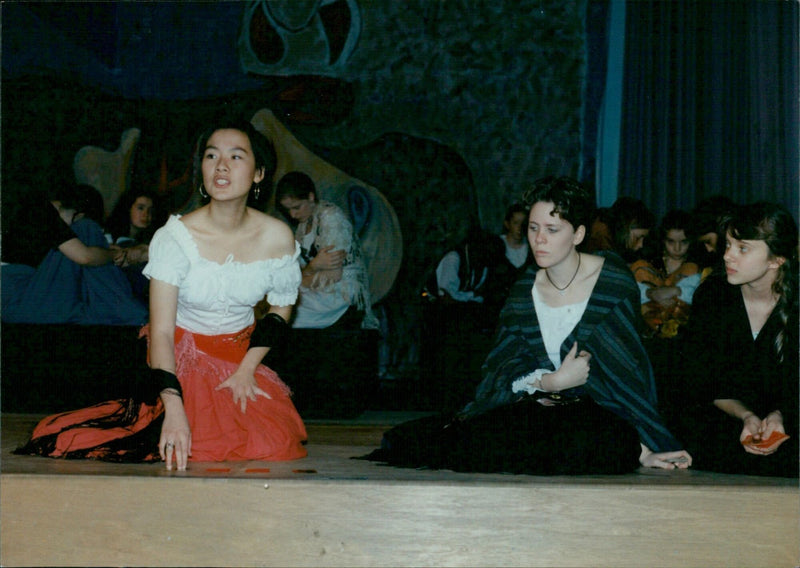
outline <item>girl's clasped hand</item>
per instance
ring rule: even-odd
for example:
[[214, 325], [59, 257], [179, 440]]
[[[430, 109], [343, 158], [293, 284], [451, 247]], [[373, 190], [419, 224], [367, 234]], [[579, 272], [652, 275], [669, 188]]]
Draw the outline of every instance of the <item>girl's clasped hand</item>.
[[562, 362], [561, 366], [557, 372], [553, 374], [553, 380], [551, 384], [554, 390], [564, 390], [585, 384], [588, 380], [590, 368], [591, 354], [584, 350], [578, 351], [578, 345], [576, 341]]
[[781, 413], [777, 411], [771, 413], [763, 420], [751, 412], [743, 420], [743, 428], [740, 435], [740, 440], [746, 452], [757, 455], [769, 455], [776, 452], [781, 443], [788, 438], [785, 434]]

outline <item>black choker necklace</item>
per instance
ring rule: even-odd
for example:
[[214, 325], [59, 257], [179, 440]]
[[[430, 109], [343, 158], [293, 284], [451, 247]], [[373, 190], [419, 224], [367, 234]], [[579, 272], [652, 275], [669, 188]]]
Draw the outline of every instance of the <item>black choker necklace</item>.
[[572, 284], [576, 277], [579, 271], [581, 263], [581, 255], [582, 254], [578, 253], [578, 264], [575, 272], [572, 277], [566, 285], [562, 288], [557, 286], [550, 277], [547, 269], [545, 269], [545, 273], [548, 280], [555, 289], [558, 290], [559, 294], [563, 296], [568, 288]]

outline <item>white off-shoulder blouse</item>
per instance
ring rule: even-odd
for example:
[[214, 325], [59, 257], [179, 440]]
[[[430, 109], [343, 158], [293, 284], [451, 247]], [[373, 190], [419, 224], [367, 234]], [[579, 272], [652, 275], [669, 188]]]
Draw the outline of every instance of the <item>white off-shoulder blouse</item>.
[[295, 254], [277, 258], [245, 263], [236, 261], [231, 254], [223, 264], [203, 258], [190, 232], [178, 215], [174, 215], [154, 234], [149, 247], [149, 261], [142, 272], [150, 279], [156, 279], [179, 288], [176, 325], [194, 333], [213, 335], [232, 333], [242, 330], [254, 322], [254, 306], [266, 296], [270, 304], [276, 306], [293, 305], [297, 300], [301, 277], [299, 262], [300, 248], [296, 242]]

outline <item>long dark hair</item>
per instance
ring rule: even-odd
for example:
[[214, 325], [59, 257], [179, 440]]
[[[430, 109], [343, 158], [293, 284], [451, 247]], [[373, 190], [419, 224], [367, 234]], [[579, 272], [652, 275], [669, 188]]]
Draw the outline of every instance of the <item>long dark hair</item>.
[[114, 241], [121, 237], [129, 236], [131, 224], [130, 210], [137, 199], [143, 197], [150, 199], [153, 204], [150, 226], [141, 230], [135, 240], [140, 243], [149, 243], [156, 229], [160, 227], [165, 220], [160, 213], [159, 199], [155, 192], [141, 188], [139, 189], [132, 189], [123, 194], [106, 222], [106, 231], [110, 233]]
[[781, 257], [786, 259], [778, 268], [775, 280], [772, 286], [773, 293], [779, 298], [775, 308], [783, 327], [776, 338], [775, 346], [779, 360], [783, 361], [783, 353], [789, 338], [786, 331], [791, 313], [796, 309], [798, 278], [798, 228], [794, 219], [785, 207], [779, 204], [763, 201], [736, 208], [723, 222], [724, 230], [737, 240], [755, 240], [764, 241], [772, 257]]
[[[198, 138], [195, 148], [193, 163], [193, 185], [196, 190], [203, 185], [202, 163], [208, 140], [217, 130], [237, 130], [245, 134], [249, 139], [254, 156], [256, 170], [264, 168], [264, 177], [261, 182], [252, 184], [248, 199], [248, 206], [257, 207], [268, 202], [272, 191], [272, 180], [277, 167], [277, 155], [272, 143], [248, 121], [238, 118], [225, 118], [214, 124], [202, 132]], [[258, 197], [254, 196], [256, 187], [260, 189]], [[209, 197], [203, 197], [204, 204], [209, 201]]]
[[618, 253], [629, 263], [639, 258], [641, 254], [628, 248], [629, 240], [632, 231], [638, 229], [653, 229], [655, 225], [655, 216], [640, 199], [627, 196], [621, 196], [613, 203], [610, 209], [611, 230], [614, 250]]

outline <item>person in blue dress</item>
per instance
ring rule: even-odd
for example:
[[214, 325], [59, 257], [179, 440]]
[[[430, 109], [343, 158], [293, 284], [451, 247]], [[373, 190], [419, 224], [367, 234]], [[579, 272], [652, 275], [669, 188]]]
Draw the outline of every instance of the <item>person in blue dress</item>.
[[148, 311], [145, 305], [134, 297], [129, 283], [123, 272], [114, 263], [114, 255], [99, 224], [102, 220], [102, 199], [95, 188], [72, 183], [59, 186], [50, 197], [39, 191], [24, 192], [12, 208], [12, 214], [4, 218], [2, 240], [2, 322], [9, 323], [107, 325], [143, 325], [147, 321]]

